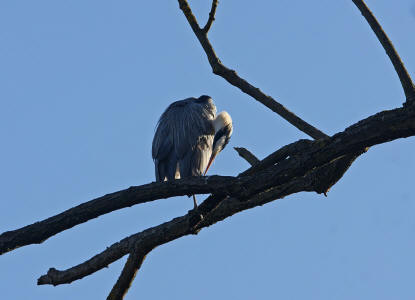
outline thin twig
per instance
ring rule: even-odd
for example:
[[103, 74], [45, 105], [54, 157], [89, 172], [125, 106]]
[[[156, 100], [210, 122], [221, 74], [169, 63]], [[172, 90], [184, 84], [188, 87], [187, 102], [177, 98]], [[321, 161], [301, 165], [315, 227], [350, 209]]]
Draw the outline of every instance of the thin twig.
[[251, 166], [258, 164], [260, 161], [257, 157], [248, 150], [246, 148], [240, 147], [234, 147], [234, 148], [240, 156], [246, 160]]
[[283, 106], [271, 97], [265, 94], [258, 88], [252, 85], [244, 79], [238, 76], [237, 72], [224, 66], [217, 56], [205, 32], [200, 28], [196, 19], [191, 10], [190, 6], [186, 0], [178, 0], [180, 8], [183, 12], [188, 22], [199, 41], [205, 52], [212, 69], [213, 73], [222, 77], [232, 85], [239, 88], [240, 90], [249, 95], [270, 109], [278, 114], [301, 131], [315, 139], [327, 138], [328, 136], [318, 129], [309, 124]]
[[203, 29], [203, 31], [207, 34], [210, 29], [212, 24], [215, 19], [215, 15], [217, 6], [218, 4], [218, 0], [212, 0], [212, 4], [210, 14], [209, 12], [209, 17], [207, 22]]
[[358, 8], [376, 35], [390, 59], [398, 75], [405, 94], [407, 103], [415, 101], [415, 87], [410, 76], [405, 67], [402, 61], [394, 47], [392, 43], [373, 14], [367, 6], [363, 0], [352, 0], [353, 2]]

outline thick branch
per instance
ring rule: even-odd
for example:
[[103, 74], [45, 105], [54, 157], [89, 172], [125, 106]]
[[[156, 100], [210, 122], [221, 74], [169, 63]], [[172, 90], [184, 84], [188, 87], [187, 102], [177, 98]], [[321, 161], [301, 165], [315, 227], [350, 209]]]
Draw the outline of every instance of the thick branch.
[[158, 182], [130, 188], [103, 196], [87, 202], [67, 210], [57, 215], [16, 230], [5, 232], [0, 235], [0, 255], [25, 245], [41, 243], [51, 236], [77, 225], [112, 211], [155, 200], [175, 196], [223, 192], [229, 182], [234, 180], [233, 177], [212, 176], [201, 178], [192, 178], [182, 179], [170, 182]]
[[210, 29], [212, 24], [215, 19], [215, 15], [217, 6], [218, 4], [218, 0], [212, 0], [212, 4], [210, 14], [209, 12], [209, 17], [207, 22], [203, 29], [203, 33], [204, 32], [207, 34]]
[[294, 126], [315, 139], [327, 138], [327, 135], [306, 122], [290, 111], [271, 97], [263, 93], [260, 89], [255, 87], [244, 79], [238, 76], [238, 74], [233, 70], [229, 69], [223, 65], [217, 56], [205, 32], [201, 29], [186, 0], [178, 0], [180, 8], [183, 12], [188, 22], [203, 48], [206, 54], [214, 74], [221, 76], [231, 84], [240, 89], [245, 93], [249, 95], [270, 109], [278, 114]]
[[313, 142], [312, 140], [303, 139], [285, 146], [281, 148], [273, 153], [269, 155], [258, 163], [254, 165], [250, 168], [238, 175], [243, 176], [254, 174], [254, 173], [265, 169], [272, 165], [276, 164], [290, 156], [295, 155], [304, 151], [308, 149]]
[[382, 45], [390, 59], [398, 75], [406, 97], [407, 103], [415, 101], [415, 87], [408, 72], [394, 47], [392, 43], [373, 14], [370, 10], [366, 5], [363, 0], [352, 0], [353, 2], [358, 8], [376, 35], [378, 39]]
[[[154, 183], [132, 188], [103, 196], [70, 209], [60, 214], [13, 231], [4, 232], [0, 237], [0, 253], [8, 252], [18, 247], [41, 242], [62, 231], [112, 211], [148, 201], [175, 196], [202, 193], [212, 193], [220, 195], [233, 195], [247, 189], [242, 184], [251, 185], [257, 188], [266, 188], [265, 183], [276, 184], [264, 175], [259, 182], [255, 179], [260, 175], [259, 171], [271, 166], [278, 162], [278, 167], [287, 166], [283, 169], [279, 169], [280, 180], [285, 180], [288, 174], [292, 176], [299, 176], [309, 168], [313, 168], [328, 162], [323, 160], [318, 161], [316, 156], [311, 155], [312, 151], [321, 150], [322, 157], [332, 160], [347, 154], [358, 152], [369, 146], [372, 140], [378, 143], [397, 138], [413, 135], [414, 111], [408, 107], [380, 113], [360, 122], [329, 139], [314, 141], [301, 140], [282, 148], [253, 167], [242, 173], [237, 178], [222, 176], [213, 176], [198, 178], [183, 179], [170, 182]], [[346, 138], [357, 137], [356, 132], [376, 134], [377, 139], [369, 135], [365, 138], [361, 136], [357, 141], [349, 140], [350, 144], [355, 142], [354, 147], [342, 148], [344, 152], [335, 151], [329, 155], [329, 147], [335, 139], [341, 145], [340, 141]], [[294, 160], [299, 160], [298, 165], [293, 164]], [[302, 154], [301, 160], [297, 157]], [[285, 169], [287, 173], [283, 173]]]
[[310, 186], [314, 187], [314, 191], [318, 193], [322, 193], [326, 196], [331, 187], [341, 179], [345, 173], [356, 159], [362, 154], [366, 152], [366, 149], [362, 149], [362, 150], [355, 153], [348, 154], [337, 159], [321, 167], [314, 170], [308, 175], [310, 182], [311, 180]]
[[257, 157], [248, 150], [246, 148], [240, 147], [234, 147], [234, 148], [240, 156], [246, 160], [251, 166], [258, 164], [260, 161]]
[[[70, 283], [75, 280], [80, 279], [97, 271], [105, 267], [129, 253], [131, 247], [135, 244], [144, 247], [151, 247], [163, 244], [186, 235], [193, 234], [194, 230], [191, 225], [192, 216], [196, 215], [192, 211], [187, 214], [162, 224], [145, 230], [139, 233], [130, 236], [112, 245], [102, 252], [89, 260], [67, 270], [61, 271], [51, 268], [46, 275], [41, 276], [38, 280], [39, 285], [47, 284], [60, 285], [58, 284]], [[284, 195], [298, 192], [303, 186], [298, 181], [294, 181], [289, 184], [283, 186], [278, 189], [273, 189], [254, 197], [249, 201], [242, 202], [235, 198], [227, 198], [227, 200], [221, 203], [220, 209], [215, 210], [214, 215], [209, 216], [209, 219], [198, 225], [198, 229], [209, 226], [234, 214], [242, 210], [261, 205], [278, 198], [282, 198]]]
[[[397, 139], [415, 135], [415, 108], [407, 107], [379, 113], [371, 117], [361, 121], [328, 139], [313, 142], [305, 152], [290, 156], [281, 162], [251, 176], [238, 177], [239, 188], [232, 197], [226, 197], [226, 193], [221, 194], [225, 196], [211, 196], [200, 205], [197, 211], [191, 211], [183, 216], [126, 238], [111, 246], [101, 253], [81, 264], [64, 271], [50, 269], [47, 274], [39, 278], [38, 284], [57, 284], [68, 283], [88, 275], [108, 265], [130, 252], [134, 245], [139, 245], [140, 249], [150, 249], [185, 235], [192, 234], [205, 227], [209, 226], [242, 210], [248, 209], [288, 195], [302, 191], [311, 191], [324, 192], [341, 177], [352, 159], [365, 151], [367, 147]], [[337, 164], [340, 171], [333, 174], [331, 164]], [[321, 184], [326, 176], [333, 176], [325, 184]], [[201, 220], [200, 215], [206, 216]]]

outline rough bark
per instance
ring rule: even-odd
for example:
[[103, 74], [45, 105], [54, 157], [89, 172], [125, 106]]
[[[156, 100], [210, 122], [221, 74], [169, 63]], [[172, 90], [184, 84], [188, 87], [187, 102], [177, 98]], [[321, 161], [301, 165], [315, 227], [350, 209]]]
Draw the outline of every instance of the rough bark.
[[233, 177], [219, 176], [208, 176], [210, 177], [181, 179], [176, 181], [162, 183], [158, 182], [130, 188], [106, 195], [84, 203], [63, 212], [55, 216], [49, 218], [15, 230], [5, 232], [0, 235], [0, 255], [23, 246], [41, 243], [50, 237], [58, 233], [97, 217], [112, 211], [155, 200], [175, 196], [180, 196], [184, 195], [213, 193], [222, 191]]
[[107, 299], [122, 299], [147, 255], [155, 247], [189, 234], [196, 234], [202, 229], [240, 212], [301, 191], [312, 191], [325, 194], [344, 174], [355, 160], [372, 146], [390, 141], [415, 135], [415, 105], [409, 105], [415, 103], [415, 87], [396, 50], [376, 19], [362, 0], [352, 0], [369, 24], [387, 53], [400, 79], [406, 98], [405, 107], [379, 113], [361, 121], [331, 137], [309, 124], [241, 77], [233, 70], [226, 67], [217, 56], [207, 36], [214, 22], [218, 1], [213, 0], [208, 19], [204, 28], [200, 27], [186, 0], [178, 0], [179, 5], [203, 49], [212, 68], [213, 73], [222, 77], [228, 82], [278, 114], [297, 128], [316, 140], [300, 140], [283, 147], [262, 160], [258, 160], [253, 154], [244, 148], [235, 148], [241, 157], [250, 163], [251, 167], [235, 177], [227, 176], [214, 176], [184, 179], [170, 182], [148, 184], [112, 193], [77, 206], [50, 218], [16, 230], [5, 232], [0, 235], [0, 255], [22, 246], [41, 242], [62, 231], [115, 210], [154, 200], [176, 196], [208, 193], [211, 194], [198, 208], [172, 220], [127, 237], [86, 261], [69, 269], [61, 271], [52, 268], [38, 279], [38, 284], [48, 284], [57, 285], [71, 282], [91, 274], [107, 266], [125, 255], [129, 255], [123, 270]]
[[[350, 161], [350, 157], [354, 157], [363, 152], [369, 147], [396, 139], [415, 135], [415, 107], [406, 107], [382, 112], [359, 122], [330, 138], [311, 142], [305, 151], [291, 156], [251, 176], [247, 175], [238, 177], [232, 187], [233, 194], [228, 194], [224, 192], [208, 197], [197, 209], [183, 216], [133, 235], [116, 243], [87, 261], [67, 270], [59, 271], [53, 268], [39, 278], [38, 284], [58, 284], [69, 283], [88, 275], [106, 266], [132, 251], [134, 246], [144, 249], [152, 249], [160, 245], [189, 234], [195, 234], [200, 230], [236, 213], [301, 191], [315, 191], [319, 193], [324, 192], [344, 174], [333, 172], [330, 165], [334, 163], [341, 166]], [[301, 139], [298, 144], [305, 144]]]

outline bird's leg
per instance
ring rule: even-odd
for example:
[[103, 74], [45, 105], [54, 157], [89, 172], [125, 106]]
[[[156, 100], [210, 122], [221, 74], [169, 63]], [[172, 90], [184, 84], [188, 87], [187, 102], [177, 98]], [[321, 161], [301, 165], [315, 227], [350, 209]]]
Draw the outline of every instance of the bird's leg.
[[198, 209], [196, 208], [198, 207], [195, 195], [193, 193], [192, 197], [193, 195], [194, 209]]

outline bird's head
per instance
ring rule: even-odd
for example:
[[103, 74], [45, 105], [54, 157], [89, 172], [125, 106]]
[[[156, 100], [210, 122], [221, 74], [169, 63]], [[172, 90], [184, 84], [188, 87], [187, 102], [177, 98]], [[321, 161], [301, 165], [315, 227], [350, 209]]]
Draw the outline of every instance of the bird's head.
[[207, 106], [213, 106], [214, 108], [214, 104], [213, 101], [211, 97], [207, 95], [203, 95], [198, 98], [195, 98], [195, 102], [202, 105]]
[[200, 96], [200, 97], [196, 99], [196, 101], [201, 102], [209, 101], [209, 99], [212, 100], [210, 96], [206, 95], [204, 95]]
[[212, 148], [212, 153], [208, 164], [204, 173], [204, 176], [218, 153], [222, 151], [228, 143], [232, 134], [233, 130], [232, 120], [230, 116], [226, 111], [222, 111], [222, 112], [218, 114], [216, 118], [212, 122], [213, 126], [215, 130], [215, 134], [213, 143]]
[[200, 105], [204, 108], [205, 112], [204, 113], [208, 115], [211, 119], [215, 118], [216, 112], [216, 107], [211, 97], [207, 95], [203, 95], [198, 98], [194, 98], [195, 103], [199, 104]]

